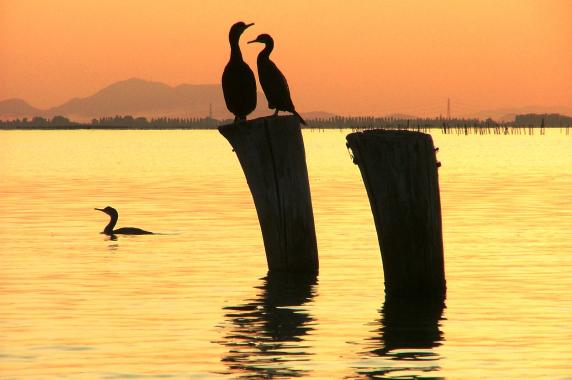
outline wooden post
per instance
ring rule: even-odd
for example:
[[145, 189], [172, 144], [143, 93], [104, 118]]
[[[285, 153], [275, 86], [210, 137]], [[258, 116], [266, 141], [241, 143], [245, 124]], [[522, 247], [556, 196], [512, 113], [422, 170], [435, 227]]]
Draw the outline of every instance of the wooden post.
[[298, 118], [294, 116], [284, 116], [276, 117], [270, 116], [238, 123], [220, 126], [219, 131], [231, 144], [238, 157], [254, 200], [263, 237], [269, 271], [303, 272], [317, 273], [319, 266], [314, 222], [303, 140]]
[[355, 163], [359, 166], [370, 202], [378, 236], [382, 256], [386, 295], [402, 297], [444, 297], [446, 290], [444, 267], [440, 198], [438, 181], [436, 153], [431, 136], [423, 133], [410, 131], [371, 130], [365, 132], [349, 134], [346, 138], [348, 147], [352, 150]]

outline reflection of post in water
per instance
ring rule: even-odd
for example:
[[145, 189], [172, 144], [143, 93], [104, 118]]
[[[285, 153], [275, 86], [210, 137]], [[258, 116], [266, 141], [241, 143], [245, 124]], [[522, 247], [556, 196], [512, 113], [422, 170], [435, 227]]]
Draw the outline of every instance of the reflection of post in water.
[[[425, 378], [422, 373], [437, 371], [441, 368], [436, 364], [440, 357], [432, 349], [441, 345], [444, 339], [439, 325], [445, 306], [444, 300], [393, 298], [387, 298], [380, 312], [382, 318], [374, 323], [378, 327], [373, 331], [375, 335], [368, 339], [366, 356], [368, 365], [358, 367], [358, 374], [371, 378], [378, 378], [382, 376], [404, 376], [408, 378]], [[371, 366], [371, 362], [380, 363]]]
[[307, 311], [298, 307], [312, 300], [317, 279], [314, 275], [299, 275], [279, 273], [271, 273], [263, 279], [263, 285], [256, 288], [261, 289], [255, 299], [247, 300], [244, 304], [224, 308], [227, 321], [226, 334], [220, 343], [228, 347], [229, 351], [222, 359], [229, 369], [241, 376], [263, 378], [304, 376], [307, 372], [296, 364], [309, 360], [308, 346], [303, 343], [303, 336], [313, 329], [312, 325], [313, 319]]

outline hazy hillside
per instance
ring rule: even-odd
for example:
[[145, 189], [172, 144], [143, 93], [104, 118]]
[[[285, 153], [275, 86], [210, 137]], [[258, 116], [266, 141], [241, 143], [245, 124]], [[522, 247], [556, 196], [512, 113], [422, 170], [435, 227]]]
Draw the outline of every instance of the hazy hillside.
[[[0, 101], [0, 119], [9, 119], [38, 116], [51, 118], [60, 115], [78, 121], [88, 121], [94, 118], [121, 115], [143, 116], [148, 118], [157, 117], [207, 117], [212, 106], [212, 116], [216, 119], [228, 119], [234, 117], [227, 111], [220, 84], [199, 85], [183, 84], [173, 87], [162, 83], [133, 78], [109, 85], [92, 95], [84, 98], [75, 98], [61, 105], [45, 110], [37, 109], [21, 99], [11, 99]], [[488, 110], [478, 112], [473, 116], [483, 120], [490, 118], [499, 121], [514, 121], [516, 114], [563, 114], [572, 115], [572, 107], [547, 107], [529, 106]], [[267, 108], [267, 103], [263, 94], [259, 92], [257, 109], [249, 117], [267, 116], [273, 112]], [[325, 119], [334, 116], [331, 112], [300, 112], [308, 120], [319, 118]], [[414, 115], [394, 114], [385, 116], [401, 119], [416, 119]]]
[[[184, 84], [174, 87], [162, 83], [133, 78], [128, 80], [117, 82], [99, 91], [91, 96], [83, 98], [75, 98], [61, 105], [45, 110], [36, 109], [22, 100], [15, 99], [0, 101], [0, 118], [30, 117], [35, 116], [52, 117], [58, 115], [62, 115], [74, 120], [83, 121], [106, 116], [125, 115], [153, 117], [205, 117], [209, 115], [209, 110], [212, 105], [212, 116], [217, 119], [227, 119], [232, 117], [226, 108], [220, 85], [196, 85]], [[266, 107], [266, 101], [263, 94], [259, 92], [258, 99], [258, 106], [252, 117], [266, 115], [270, 112]]]
[[[184, 84], [174, 87], [158, 82], [152, 82], [134, 78], [128, 80], [115, 83], [86, 98], [74, 99], [60, 106], [52, 108], [46, 111], [46, 116], [62, 115], [75, 119], [83, 119], [95, 117], [122, 115], [127, 115], [151, 117], [169, 116], [178, 117], [205, 117], [209, 115], [209, 111], [212, 105], [212, 113], [214, 118], [221, 119], [231, 118], [231, 114], [227, 111], [220, 85], [196, 85]], [[259, 105], [256, 113], [262, 115], [264, 111]]]
[[7, 118], [15, 118], [28, 117], [42, 114], [43, 111], [32, 106], [25, 101], [20, 99], [8, 99], [0, 102], [0, 117]]

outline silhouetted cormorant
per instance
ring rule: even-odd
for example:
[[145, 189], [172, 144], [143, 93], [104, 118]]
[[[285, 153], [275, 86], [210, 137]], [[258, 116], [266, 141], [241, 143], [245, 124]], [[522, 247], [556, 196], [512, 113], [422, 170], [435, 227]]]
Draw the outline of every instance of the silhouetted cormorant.
[[270, 58], [270, 54], [274, 46], [274, 42], [271, 36], [267, 34], [261, 34], [254, 40], [247, 43], [259, 42], [265, 44], [265, 48], [259, 53], [257, 60], [258, 72], [260, 83], [268, 101], [268, 107], [275, 110], [274, 116], [278, 114], [278, 111], [287, 111], [296, 115], [302, 124], [306, 125], [305, 121], [296, 111], [291, 98], [287, 81], [282, 73]]
[[243, 61], [239, 43], [240, 36], [246, 29], [254, 24], [246, 24], [243, 22], [237, 22], [231, 28], [229, 34], [229, 40], [231, 48], [231, 54], [230, 59], [225, 68], [222, 77], [222, 84], [224, 97], [228, 110], [235, 115], [235, 122], [239, 120], [246, 120], [246, 116], [252, 112], [256, 107], [256, 83], [254, 75], [249, 66]]
[[125, 227], [114, 230], [116, 224], [118, 219], [118, 214], [117, 210], [112, 207], [108, 206], [103, 209], [95, 208], [95, 210], [101, 211], [105, 213], [110, 216], [111, 220], [110, 221], [102, 233], [111, 236], [119, 234], [138, 235], [153, 234], [152, 232], [146, 231], [138, 228], [130, 227]]

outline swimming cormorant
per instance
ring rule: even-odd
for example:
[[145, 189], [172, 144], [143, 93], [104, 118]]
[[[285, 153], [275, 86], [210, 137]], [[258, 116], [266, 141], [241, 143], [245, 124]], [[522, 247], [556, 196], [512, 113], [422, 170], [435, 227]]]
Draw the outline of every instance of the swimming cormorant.
[[114, 230], [116, 224], [118, 219], [118, 214], [117, 210], [112, 207], [108, 206], [103, 209], [95, 208], [95, 210], [101, 211], [105, 213], [111, 217], [110, 221], [103, 231], [102, 233], [111, 236], [119, 234], [134, 235], [140, 235], [153, 234], [152, 232], [146, 231], [138, 228], [130, 227], [125, 227]]
[[287, 81], [282, 73], [270, 58], [270, 54], [273, 50], [274, 44], [273, 38], [267, 34], [261, 34], [255, 40], [247, 42], [250, 44], [255, 42], [264, 43], [265, 47], [259, 54], [257, 60], [258, 72], [260, 83], [268, 101], [268, 107], [275, 110], [274, 115], [278, 115], [278, 111], [287, 111], [296, 115], [302, 124], [306, 125], [305, 121], [296, 111], [291, 98]]
[[229, 39], [231, 50], [231, 54], [230, 59], [225, 68], [222, 77], [222, 84], [224, 97], [228, 110], [235, 115], [235, 122], [239, 120], [246, 120], [246, 116], [252, 112], [256, 107], [256, 83], [254, 75], [249, 66], [243, 61], [239, 43], [240, 36], [246, 29], [254, 24], [246, 24], [243, 22], [237, 22], [231, 28], [229, 32]]

